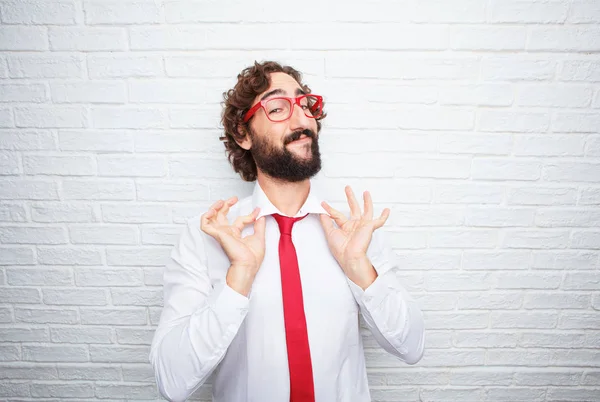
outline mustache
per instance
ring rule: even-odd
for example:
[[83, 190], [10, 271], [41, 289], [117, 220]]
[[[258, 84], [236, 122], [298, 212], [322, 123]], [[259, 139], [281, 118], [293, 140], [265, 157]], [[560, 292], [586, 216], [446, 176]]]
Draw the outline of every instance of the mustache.
[[314, 141], [316, 138], [316, 134], [313, 130], [309, 129], [308, 129], [303, 130], [294, 132], [286, 137], [284, 141], [284, 145], [286, 145], [292, 142], [297, 140], [303, 135], [304, 135], [310, 138]]

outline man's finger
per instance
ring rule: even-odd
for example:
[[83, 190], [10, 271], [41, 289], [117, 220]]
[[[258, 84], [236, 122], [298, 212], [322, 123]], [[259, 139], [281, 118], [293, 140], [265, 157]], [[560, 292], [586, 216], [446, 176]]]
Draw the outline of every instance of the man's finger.
[[226, 217], [229, 211], [231, 206], [233, 206], [237, 201], [237, 197], [234, 196], [227, 200], [222, 204], [224, 204], [222, 208], [218, 211], [220, 216], [222, 219], [226, 219]]
[[390, 210], [389, 208], [385, 208], [382, 213], [380, 217], [378, 219], [374, 220], [374, 229], [378, 229], [384, 225], [388, 218], [390, 214]]
[[343, 226], [347, 220], [347, 217], [342, 213], [333, 208], [328, 204], [324, 201], [321, 204], [328, 214], [333, 218], [335, 222], [338, 226], [339, 227]]
[[351, 217], [352, 219], [356, 219], [360, 218], [361, 214], [360, 208], [353, 191], [350, 186], [346, 186], [345, 191], [348, 202], [350, 209]]
[[363, 194], [364, 204], [364, 215], [363, 215], [366, 219], [371, 220], [373, 219], [373, 204], [371, 196], [369, 191], [365, 191]]
[[264, 216], [262, 216], [254, 222], [254, 235], [261, 239], [264, 239], [265, 235], [266, 219]]
[[233, 225], [235, 227], [241, 231], [248, 224], [255, 221], [260, 210], [257, 206], [257, 208], [255, 208], [251, 214], [243, 216], [238, 217], [235, 221]]
[[323, 228], [326, 234], [330, 232], [333, 228], [333, 221], [331, 217], [325, 214], [320, 214], [320, 216], [319, 217]]

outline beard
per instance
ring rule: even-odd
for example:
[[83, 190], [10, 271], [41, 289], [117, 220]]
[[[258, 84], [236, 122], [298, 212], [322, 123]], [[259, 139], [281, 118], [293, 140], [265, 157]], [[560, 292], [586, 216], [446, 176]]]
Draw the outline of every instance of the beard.
[[[267, 175], [275, 179], [290, 182], [299, 182], [310, 178], [317, 174], [321, 168], [321, 160], [317, 135], [311, 129], [306, 129], [301, 131], [297, 131], [285, 137], [283, 148], [279, 148], [267, 138], [259, 136], [254, 133], [250, 129], [250, 134], [252, 141], [251, 153], [258, 168]], [[300, 138], [301, 134], [311, 138], [311, 143], [304, 146], [310, 147], [310, 156], [304, 159], [297, 156], [288, 150], [287, 145], [292, 142]]]

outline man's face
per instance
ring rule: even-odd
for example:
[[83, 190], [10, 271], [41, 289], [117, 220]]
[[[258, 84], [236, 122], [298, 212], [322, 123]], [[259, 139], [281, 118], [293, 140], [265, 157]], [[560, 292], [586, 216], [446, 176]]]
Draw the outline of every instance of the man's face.
[[[251, 151], [258, 168], [264, 173], [274, 178], [290, 182], [302, 181], [311, 177], [321, 170], [321, 162], [318, 144], [317, 124], [314, 118], [307, 117], [299, 106], [294, 105], [291, 117], [287, 120], [280, 122], [273, 122], [268, 119], [263, 108], [256, 112], [250, 121], [250, 132], [241, 146]], [[301, 88], [294, 78], [284, 73], [274, 73], [270, 74], [271, 84], [267, 90], [256, 97], [253, 104], [258, 103], [266, 95], [266, 99], [279, 96], [294, 98], [299, 95]], [[270, 94], [276, 89], [276, 93]]]

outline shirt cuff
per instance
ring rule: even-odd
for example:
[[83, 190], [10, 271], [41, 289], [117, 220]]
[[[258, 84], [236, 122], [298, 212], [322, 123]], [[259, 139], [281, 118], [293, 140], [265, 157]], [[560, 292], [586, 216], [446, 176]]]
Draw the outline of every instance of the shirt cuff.
[[347, 280], [355, 299], [361, 308], [373, 309], [380, 305], [389, 293], [393, 290], [401, 287], [400, 283], [393, 269], [390, 270], [378, 275], [374, 282], [364, 290], [347, 277]]
[[222, 282], [215, 287], [208, 299], [208, 304], [212, 310], [216, 313], [218, 317], [224, 318], [229, 324], [239, 325], [248, 312], [249, 306], [249, 298], [245, 297], [228, 286], [226, 282]]

